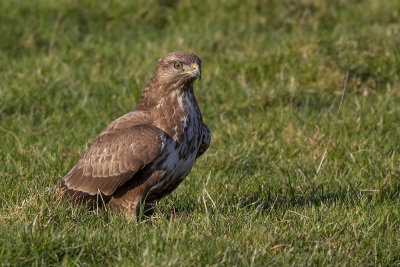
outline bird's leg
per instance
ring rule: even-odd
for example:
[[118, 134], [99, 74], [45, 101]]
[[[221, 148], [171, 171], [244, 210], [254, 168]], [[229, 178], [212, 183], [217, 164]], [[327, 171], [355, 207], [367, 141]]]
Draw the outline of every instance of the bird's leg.
[[[130, 219], [135, 220], [139, 217], [141, 211], [142, 212], [147, 216], [149, 216], [154, 213], [154, 209], [156, 206], [158, 202], [155, 200], [150, 201], [146, 201], [144, 197], [138, 198], [134, 200], [126, 197], [124, 198], [112, 198], [108, 204], [108, 208], [111, 210], [115, 210], [119, 212], [121, 214], [127, 214]], [[128, 201], [124, 201], [124, 199], [126, 200]]]
[[145, 200], [149, 191], [153, 186], [157, 184], [160, 178], [164, 173], [164, 171], [159, 170], [151, 172], [148, 173], [144, 173], [140, 176], [136, 177], [126, 184], [126, 186], [121, 187], [113, 194], [111, 199], [108, 204], [110, 209], [117, 209], [121, 213], [127, 213], [132, 219], [137, 219], [141, 211], [142, 203], [146, 203], [143, 208], [143, 212], [154, 207], [155, 201], [150, 201], [148, 204]]
[[112, 197], [108, 204], [108, 208], [111, 210], [115, 210], [119, 212], [120, 214], [124, 214], [128, 216], [132, 221], [137, 220], [138, 216], [139, 216], [143, 199], [142, 195], [138, 194], [137, 190], [129, 190], [125, 192], [123, 193], [125, 194], [116, 194], [118, 195]]
[[158, 203], [158, 201], [157, 200], [153, 200], [149, 201], [146, 200], [144, 204], [143, 213], [147, 216], [151, 216], [149, 215], [153, 214], [155, 208]]

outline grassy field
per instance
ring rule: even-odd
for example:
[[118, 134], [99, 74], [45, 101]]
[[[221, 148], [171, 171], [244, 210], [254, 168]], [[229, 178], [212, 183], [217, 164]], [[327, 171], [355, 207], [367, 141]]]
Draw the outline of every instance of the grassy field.
[[[1, 0], [0, 9], [0, 265], [135, 265], [139, 266], [192, 265], [260, 266], [273, 265], [340, 265], [377, 266], [400, 265], [400, 1], [385, 0], [345, 1], [300, 0], [238, 1], [91, 1]], [[123, 217], [105, 212], [90, 212], [59, 200], [49, 191], [74, 165], [96, 135], [110, 122], [134, 107], [153, 72], [157, 59], [174, 50], [192, 51], [202, 59], [203, 79], [194, 86], [203, 116], [214, 137], [207, 153], [199, 159], [183, 184], [160, 203], [151, 217], [142, 217], [137, 225]], [[348, 71], [346, 91], [343, 86]]]

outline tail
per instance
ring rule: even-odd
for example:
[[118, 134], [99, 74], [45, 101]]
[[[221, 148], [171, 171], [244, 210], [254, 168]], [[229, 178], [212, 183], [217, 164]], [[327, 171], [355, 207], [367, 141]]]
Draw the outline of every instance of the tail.
[[66, 198], [68, 199], [75, 204], [79, 205], [83, 204], [88, 206], [90, 210], [96, 210], [103, 208], [107, 209], [106, 207], [111, 197], [112, 196], [107, 196], [103, 194], [100, 191], [99, 193], [95, 195], [91, 195], [85, 192], [80, 191], [68, 188], [68, 185], [65, 184], [64, 178], [54, 187], [56, 192], [57, 192], [62, 195], [61, 196]]
[[92, 197], [94, 197], [84, 192], [71, 189], [70, 190], [66, 184], [65, 184], [64, 177], [54, 188], [64, 196], [68, 197], [71, 201], [75, 202], [79, 202], [91, 196]]

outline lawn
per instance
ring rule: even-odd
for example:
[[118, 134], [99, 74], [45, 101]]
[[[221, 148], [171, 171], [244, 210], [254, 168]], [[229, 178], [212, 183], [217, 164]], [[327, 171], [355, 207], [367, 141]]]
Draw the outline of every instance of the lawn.
[[[1, 0], [0, 9], [0, 265], [78, 265], [193, 266], [340, 265], [377, 266], [400, 265], [400, 1], [387, 0], [343, 1], [302, 0], [236, 1], [154, 1], [95, 1], [83, 0], [49, 1], [43, 0], [23, 1]], [[160, 202], [152, 216], [141, 216], [137, 224], [122, 216], [104, 211], [92, 212], [59, 199], [50, 190], [78, 160], [89, 144], [108, 123], [132, 109], [153, 73], [156, 61], [168, 52], [177, 50], [191, 51], [202, 59], [203, 79], [195, 84], [195, 92], [205, 121], [212, 131], [212, 142], [208, 151], [198, 160], [187, 178], [177, 190]]]

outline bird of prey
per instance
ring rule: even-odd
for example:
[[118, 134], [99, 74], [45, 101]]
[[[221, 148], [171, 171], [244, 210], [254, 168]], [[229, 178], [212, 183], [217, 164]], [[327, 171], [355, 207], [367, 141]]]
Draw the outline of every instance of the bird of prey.
[[78, 162], [62, 179], [58, 185], [62, 192], [76, 202], [100, 200], [110, 209], [115, 209], [134, 219], [138, 216], [142, 203], [150, 204], [155, 203], [160, 199], [175, 190], [188, 174], [196, 160], [200, 156], [208, 149], [211, 139], [211, 132], [204, 122], [193, 91], [193, 84], [197, 78], [201, 79], [201, 61], [197, 56], [191, 53], [178, 51], [169, 53], [162, 58], [158, 60], [154, 75], [146, 86], [138, 103], [133, 110], [112, 122], [100, 133]]

